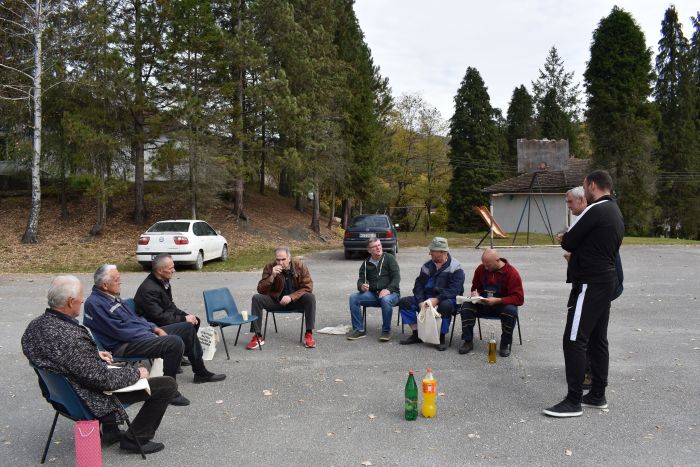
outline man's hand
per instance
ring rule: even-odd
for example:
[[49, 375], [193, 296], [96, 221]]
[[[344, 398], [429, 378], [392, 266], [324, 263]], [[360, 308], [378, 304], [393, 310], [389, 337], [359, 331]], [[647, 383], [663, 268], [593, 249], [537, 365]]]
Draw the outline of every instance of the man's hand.
[[438, 298], [429, 298], [431, 299], [427, 299], [431, 302], [432, 306], [436, 308], [438, 306], [439, 302]]
[[490, 306], [494, 306], [499, 304], [502, 302], [501, 298], [495, 297], [488, 297], [490, 298], [485, 298], [480, 302], [483, 304]]
[[387, 289], [382, 289], [378, 294], [378, 298], [380, 299], [388, 295], [390, 295], [391, 292]]
[[281, 298], [280, 303], [283, 306], [285, 306], [292, 302], [292, 300], [290, 296], [286, 295]]
[[360, 287], [361, 292], [367, 292], [369, 289], [369, 284], [365, 283], [363, 283]]
[[108, 351], [99, 351], [98, 353], [101, 359], [107, 363], [110, 364], [112, 364], [113, 360], [112, 359], [112, 354]]
[[191, 314], [186, 314], [185, 321], [196, 327], [198, 320], [196, 316]]
[[144, 379], [149, 377], [149, 371], [144, 367], [138, 367], [140, 379]]
[[478, 290], [472, 290], [471, 293], [471, 297], [477, 297], [481, 295], [479, 293]]
[[283, 267], [279, 265], [275, 265], [272, 269], [271, 278], [274, 279], [278, 274], [282, 273], [283, 269]]
[[164, 330], [158, 327], [156, 327], [153, 332], [158, 336], [166, 336], [167, 334]]
[[570, 260], [571, 254], [570, 252], [565, 252], [563, 255], [564, 259], [568, 262]]

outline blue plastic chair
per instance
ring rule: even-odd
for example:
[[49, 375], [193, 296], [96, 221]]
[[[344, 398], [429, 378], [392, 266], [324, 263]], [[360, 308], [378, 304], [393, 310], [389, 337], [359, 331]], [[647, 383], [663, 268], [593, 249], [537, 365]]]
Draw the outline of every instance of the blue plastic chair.
[[294, 313], [301, 313], [302, 318], [301, 321], [301, 325], [299, 342], [301, 343], [303, 338], [305, 317], [304, 310], [302, 309], [283, 309], [281, 310], [266, 310], [265, 321], [263, 336], [263, 340], [265, 339], [268, 319], [269, 314], [272, 313], [273, 315], [273, 321], [276, 333], [278, 332], [275, 315], [277, 313], [283, 314]]
[[[233, 297], [228, 288], [204, 290], [203, 295], [208, 324], [215, 327], [219, 327], [224, 345], [227, 355], [227, 359], [231, 359], [229, 353], [223, 331], [223, 327], [237, 325], [238, 329], [234, 346], [237, 345], [242, 324], [250, 323], [258, 319], [258, 317], [249, 315], [247, 319], [243, 319], [240, 313]], [[222, 310], [226, 312], [226, 317], [215, 318], [214, 313]], [[262, 350], [262, 346], [258, 347]]]
[[[87, 420], [94, 420], [96, 419], [79, 397], [65, 376], [46, 370], [35, 367], [31, 365], [37, 374], [42, 391], [46, 399], [53, 407], [56, 411], [48, 438], [42, 455], [41, 464], [45, 462], [48, 451], [55, 428], [59, 414], [74, 421]], [[125, 420], [132, 436], [135, 440], [140, 449], [142, 458], [147, 459], [140, 443], [134, 434], [128, 416]], [[121, 403], [117, 397], [113, 396], [117, 402]]]

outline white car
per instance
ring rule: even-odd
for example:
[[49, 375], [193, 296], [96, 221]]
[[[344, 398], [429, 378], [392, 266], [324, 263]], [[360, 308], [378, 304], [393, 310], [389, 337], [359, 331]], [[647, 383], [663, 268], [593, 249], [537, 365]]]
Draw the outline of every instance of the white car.
[[228, 249], [227, 240], [207, 223], [200, 220], [164, 220], [156, 223], [140, 236], [136, 250], [137, 260], [145, 269], [150, 269], [152, 258], [161, 253], [169, 253], [176, 264], [192, 265], [196, 269], [202, 269], [204, 261], [216, 259], [227, 260], [228, 256]]

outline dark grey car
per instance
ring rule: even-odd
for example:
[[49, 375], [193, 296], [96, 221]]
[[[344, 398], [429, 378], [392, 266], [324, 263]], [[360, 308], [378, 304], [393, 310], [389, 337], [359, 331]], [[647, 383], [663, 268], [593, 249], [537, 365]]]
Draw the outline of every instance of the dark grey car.
[[381, 214], [366, 214], [353, 217], [346, 230], [343, 242], [346, 260], [350, 258], [354, 252], [361, 252], [366, 253], [368, 240], [375, 237], [380, 239], [383, 249], [394, 254], [398, 253], [398, 238], [396, 229], [389, 216]]

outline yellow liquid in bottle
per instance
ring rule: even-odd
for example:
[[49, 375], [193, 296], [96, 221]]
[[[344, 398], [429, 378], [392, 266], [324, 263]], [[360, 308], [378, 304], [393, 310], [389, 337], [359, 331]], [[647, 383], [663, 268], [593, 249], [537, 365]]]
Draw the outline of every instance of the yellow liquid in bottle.
[[493, 340], [489, 342], [488, 347], [488, 363], [491, 364], [495, 364], [496, 362], [496, 342]]
[[436, 405], [437, 385], [437, 380], [433, 378], [426, 378], [422, 380], [423, 392], [422, 408], [421, 409], [423, 417], [428, 418], [435, 417], [437, 409]]

